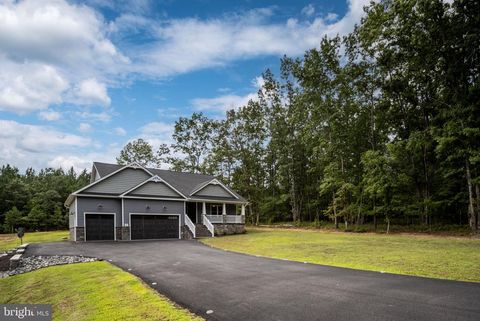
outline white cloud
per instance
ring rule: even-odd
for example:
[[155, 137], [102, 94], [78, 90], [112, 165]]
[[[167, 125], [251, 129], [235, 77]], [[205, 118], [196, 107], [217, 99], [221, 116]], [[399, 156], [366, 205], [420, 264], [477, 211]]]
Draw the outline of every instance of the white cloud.
[[75, 89], [75, 101], [80, 104], [93, 105], [99, 105], [110, 106], [111, 100], [108, 95], [107, 90], [105, 84], [101, 83], [94, 78], [91, 78], [81, 81]]
[[150, 122], [152, 123], [148, 123], [142, 127], [139, 130], [142, 135], [149, 136], [159, 136], [173, 133], [174, 126], [171, 124], [160, 122]]
[[90, 170], [93, 161], [114, 162], [120, 151], [120, 146], [117, 144], [99, 145], [88, 138], [56, 130], [48, 126], [31, 125], [8, 120], [0, 120], [0, 158], [0, 164], [11, 164], [23, 170], [29, 167], [37, 169], [43, 168], [47, 166], [58, 168], [69, 169], [72, 165], [77, 172], [85, 169]]
[[16, 64], [0, 58], [0, 65], [2, 69], [0, 76], [0, 110], [14, 112], [20, 114], [25, 114], [30, 112], [47, 108], [51, 104], [62, 102], [62, 93], [68, 88], [68, 81], [62, 77], [54, 67], [42, 64], [30, 63]]
[[338, 16], [337, 14], [330, 12], [332, 13], [328, 13], [325, 17], [325, 21], [332, 22], [336, 20], [337, 20]]
[[74, 94], [69, 92], [77, 87], [82, 88], [85, 84], [80, 83], [85, 79], [96, 78], [101, 85], [95, 91], [87, 91], [87, 98], [95, 98], [94, 103], [110, 104], [102, 83], [112, 75], [117, 76], [123, 73], [129, 61], [117, 49], [107, 36], [107, 26], [100, 14], [85, 5], [70, 4], [62, 0], [39, 1], [25, 0], [23, 1], [5, 1], [0, 4], [0, 89], [0, 110], [23, 114], [46, 108], [51, 105], [61, 103]]
[[157, 77], [165, 77], [211, 67], [223, 66], [232, 61], [267, 55], [281, 56], [285, 54], [292, 56], [300, 55], [306, 50], [318, 46], [322, 37], [326, 35], [333, 36], [338, 34], [343, 35], [353, 30], [354, 24], [359, 22], [363, 14], [363, 6], [368, 4], [369, 0], [350, 0], [348, 13], [340, 20], [332, 23], [332, 15], [315, 17], [312, 21], [300, 21], [290, 18], [281, 23], [272, 23], [267, 19], [271, 13], [271, 9], [264, 11], [254, 10], [241, 14], [227, 15], [220, 18], [204, 20], [196, 18], [173, 19], [166, 21], [153, 21], [146, 22], [142, 16], [137, 19], [130, 17], [131, 23], [135, 22], [135, 31], [139, 28], [148, 28], [153, 41], [141, 47], [130, 48], [130, 56], [135, 57], [133, 70], [142, 74]]
[[80, 132], [85, 133], [90, 132], [92, 129], [91, 125], [87, 123], [80, 123], [78, 129]]
[[[40, 152], [48, 150], [56, 150], [67, 147], [86, 146], [90, 143], [89, 139], [80, 136], [64, 133], [48, 127], [35, 125], [23, 124], [14, 121], [6, 120], [0, 120], [0, 128], [2, 128], [0, 135], [1, 141], [5, 140], [6, 143], [13, 143], [13, 145], [23, 151], [36, 152]], [[2, 146], [2, 151], [8, 153], [8, 144]]]
[[252, 84], [255, 88], [259, 89], [262, 88], [265, 83], [265, 81], [263, 77], [259, 76], [255, 78], [254, 78], [252, 82]]
[[115, 134], [119, 136], [125, 136], [127, 134], [126, 130], [120, 127], [116, 127], [114, 130]]
[[243, 96], [237, 95], [224, 95], [212, 98], [196, 98], [191, 101], [191, 103], [195, 109], [201, 111], [205, 111], [224, 112], [231, 109], [236, 109], [247, 104], [249, 100], [257, 100], [257, 93], [251, 93]]
[[[64, 102], [83, 105], [89, 104], [109, 106], [111, 102], [107, 88], [117, 85], [133, 77], [146, 77], [163, 78], [205, 68], [223, 66], [233, 61], [268, 55], [281, 56], [285, 54], [293, 56], [302, 54], [305, 50], [317, 46], [324, 35], [342, 35], [352, 30], [363, 14], [362, 8], [369, 0], [350, 0], [348, 12], [339, 20], [332, 14], [320, 15], [311, 4], [302, 11], [313, 18], [304, 20], [289, 18], [279, 22], [272, 22], [271, 18], [275, 11], [275, 7], [254, 9], [246, 12], [226, 14], [217, 18], [150, 19], [144, 14], [150, 11], [151, 2], [147, 0], [135, 5], [128, 4], [128, 14], [121, 15], [114, 21], [106, 22], [101, 14], [89, 6], [60, 0], [49, 0], [43, 1], [26, 0], [22, 1], [4, 1], [0, 6], [0, 110], [24, 114]], [[94, 6], [121, 10], [112, 0], [90, 0]], [[145, 40], [141, 43], [131, 41], [141, 34]]]
[[301, 11], [301, 13], [309, 17], [314, 15], [315, 13], [315, 8], [312, 4], [308, 4], [308, 5], [304, 7]]
[[84, 112], [76, 112], [75, 114], [76, 116], [86, 120], [90, 121], [107, 122], [111, 120], [111, 115], [107, 112], [102, 112], [98, 113], [86, 111], [82, 111]]
[[40, 111], [38, 115], [40, 119], [48, 121], [55, 121], [60, 119], [61, 118], [61, 114], [59, 112], [52, 110], [47, 110], [45, 111]]
[[80, 156], [59, 155], [52, 159], [48, 161], [47, 166], [54, 168], [59, 168], [68, 169], [73, 167], [76, 172], [80, 172], [84, 169], [88, 169], [92, 167], [92, 163], [90, 160]]
[[174, 131], [174, 125], [169, 123], [161, 122], [152, 122], [146, 124], [139, 129], [139, 135], [135, 138], [140, 138], [144, 139], [151, 144], [154, 149], [157, 149], [161, 144], [165, 144], [169, 145], [173, 143], [172, 135]]
[[82, 148], [86, 148], [91, 144], [91, 140], [87, 138], [59, 131], [46, 126], [42, 126], [18, 123], [19, 122], [8, 120], [0, 120], [0, 128], [3, 128], [0, 132], [0, 164], [9, 163], [24, 169], [30, 166], [37, 168], [45, 166], [49, 160], [60, 154], [68, 154], [72, 152], [78, 153]]

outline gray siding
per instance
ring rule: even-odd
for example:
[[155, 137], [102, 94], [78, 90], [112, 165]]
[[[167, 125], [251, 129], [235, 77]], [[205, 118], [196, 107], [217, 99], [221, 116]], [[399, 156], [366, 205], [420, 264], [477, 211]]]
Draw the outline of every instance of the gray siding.
[[73, 228], [75, 225], [75, 205], [77, 201], [76, 198], [72, 203], [69, 208], [69, 228]]
[[151, 181], [144, 184], [138, 188], [127, 194], [130, 196], [136, 195], [143, 196], [150, 196], [167, 197], [184, 198], [168, 186], [162, 182], [155, 182]]
[[218, 197], [227, 198], [235, 198], [229, 192], [225, 190], [222, 186], [218, 185], [209, 184], [193, 195], [204, 196]]
[[134, 187], [147, 179], [151, 177], [148, 173], [141, 169], [127, 168], [100, 182], [83, 191], [83, 192], [94, 193], [99, 193], [120, 194]]
[[[77, 197], [78, 223], [78, 227], [84, 227], [84, 213], [87, 212], [110, 213], [116, 213], [116, 221], [115, 223], [117, 227], [122, 227], [121, 215], [122, 211], [121, 206], [121, 199], [105, 198], [83, 197]], [[98, 206], [101, 205], [101, 207]]]
[[[150, 200], [124, 199], [124, 216], [125, 214], [124, 223], [130, 224], [129, 219], [129, 213], [148, 213], [171, 214], [181, 214], [180, 218], [182, 226], [184, 224], [184, 220], [185, 202], [181, 201], [172, 201]], [[149, 209], [146, 209], [148, 205]]]

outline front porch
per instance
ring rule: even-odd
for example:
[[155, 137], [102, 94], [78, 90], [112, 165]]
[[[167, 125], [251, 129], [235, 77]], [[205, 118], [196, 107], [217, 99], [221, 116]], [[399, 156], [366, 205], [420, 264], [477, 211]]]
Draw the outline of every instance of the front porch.
[[192, 202], [187, 202], [185, 208], [185, 224], [188, 228], [194, 238], [200, 237], [211, 236], [209, 237], [224, 235], [245, 233], [245, 204], [209, 202], [205, 201], [200, 202], [196, 201]]

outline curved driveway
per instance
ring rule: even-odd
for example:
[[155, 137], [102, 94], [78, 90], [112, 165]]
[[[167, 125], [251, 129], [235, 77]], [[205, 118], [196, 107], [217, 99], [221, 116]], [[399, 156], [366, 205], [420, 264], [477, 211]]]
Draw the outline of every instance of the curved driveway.
[[[164, 241], [85, 243], [55, 243], [32, 245], [27, 249], [27, 255], [82, 255], [103, 258], [136, 275], [149, 284], [156, 282], [152, 287], [181, 305], [210, 320], [353, 320], [357, 321], [392, 320], [480, 320], [480, 283], [459, 282], [386, 274], [263, 258], [213, 249], [195, 241], [172, 240]], [[206, 314], [206, 310], [213, 310], [212, 314]]]

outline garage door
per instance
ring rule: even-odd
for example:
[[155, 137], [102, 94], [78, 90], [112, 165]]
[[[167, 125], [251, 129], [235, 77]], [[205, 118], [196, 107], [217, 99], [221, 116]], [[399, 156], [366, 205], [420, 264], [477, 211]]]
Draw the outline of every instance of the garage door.
[[156, 239], [175, 238], [179, 238], [179, 216], [175, 215], [140, 215], [136, 214], [131, 216], [131, 240], [140, 239]]
[[86, 222], [85, 224], [86, 228], [85, 232], [87, 241], [102, 240], [114, 240], [114, 221], [115, 215], [109, 214], [86, 214], [85, 217]]

